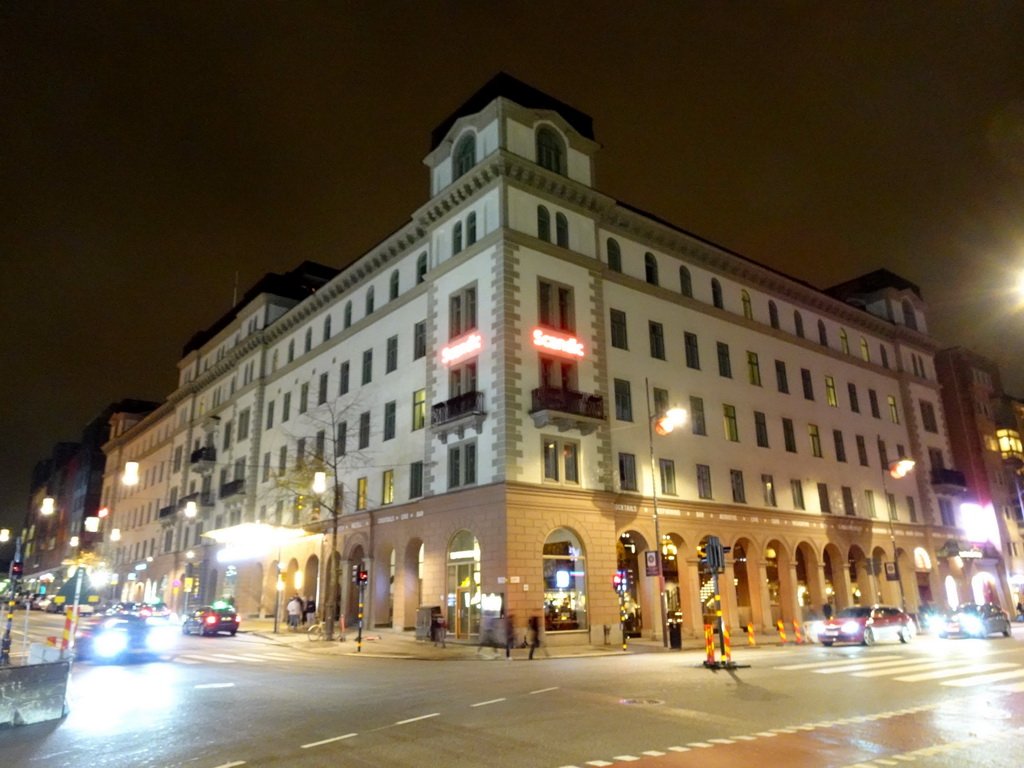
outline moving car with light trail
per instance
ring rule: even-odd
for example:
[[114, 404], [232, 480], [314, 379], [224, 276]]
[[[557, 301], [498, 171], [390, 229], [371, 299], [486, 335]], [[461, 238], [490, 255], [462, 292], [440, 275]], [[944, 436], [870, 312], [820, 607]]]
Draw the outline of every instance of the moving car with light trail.
[[986, 637], [994, 633], [1000, 633], [1005, 637], [1011, 637], [1011, 624], [1008, 614], [996, 604], [990, 603], [981, 604], [967, 603], [961, 605], [953, 615], [947, 618], [944, 625], [939, 632], [939, 637], [944, 638], [954, 635], [970, 637]]
[[817, 638], [824, 646], [831, 646], [835, 643], [855, 643], [869, 646], [880, 640], [897, 640], [902, 643], [906, 643], [916, 635], [916, 629], [913, 619], [899, 608], [885, 605], [851, 606], [842, 609], [833, 617], [818, 625]]
[[177, 641], [175, 628], [164, 618], [152, 617], [147, 618], [128, 614], [101, 616], [90, 619], [81, 624], [75, 636], [75, 660], [106, 661], [123, 661], [133, 657], [156, 657], [171, 650]]

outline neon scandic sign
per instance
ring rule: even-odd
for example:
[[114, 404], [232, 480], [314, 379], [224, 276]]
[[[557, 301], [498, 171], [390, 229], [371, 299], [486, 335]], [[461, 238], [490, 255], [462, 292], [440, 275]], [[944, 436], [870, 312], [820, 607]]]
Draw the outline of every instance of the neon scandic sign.
[[546, 350], [571, 357], [576, 357], [580, 358], [585, 356], [585, 349], [584, 344], [574, 337], [557, 334], [547, 330], [535, 329], [532, 333], [533, 344]]
[[440, 357], [442, 364], [447, 365], [477, 353], [482, 349], [482, 336], [477, 333], [471, 333], [470, 335], [455, 343], [441, 349], [440, 353]]

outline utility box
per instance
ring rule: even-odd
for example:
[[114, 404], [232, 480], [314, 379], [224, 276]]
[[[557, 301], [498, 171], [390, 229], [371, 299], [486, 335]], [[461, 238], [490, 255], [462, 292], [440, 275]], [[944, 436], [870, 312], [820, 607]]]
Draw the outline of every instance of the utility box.
[[421, 606], [417, 609], [416, 626], [416, 639], [426, 641], [433, 640], [431, 631], [435, 623], [442, 615], [442, 610], [440, 606]]

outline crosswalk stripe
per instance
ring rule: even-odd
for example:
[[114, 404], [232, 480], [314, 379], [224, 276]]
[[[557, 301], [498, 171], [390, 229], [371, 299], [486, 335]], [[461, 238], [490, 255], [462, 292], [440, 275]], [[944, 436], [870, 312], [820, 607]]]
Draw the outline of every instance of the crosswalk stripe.
[[234, 663], [234, 660], [229, 658], [219, 658], [212, 656], [202, 655], [187, 654], [181, 655], [175, 658], [182, 659], [195, 659], [197, 663], [208, 662], [222, 663], [226, 664], [230, 663]]
[[949, 660], [941, 660], [937, 661], [909, 663], [905, 665], [892, 667], [885, 669], [877, 669], [854, 673], [852, 676], [859, 677], [876, 677], [921, 671], [938, 668], [943, 668], [948, 669], [950, 665]]
[[1021, 677], [1024, 677], [1024, 668], [1018, 668], [1018, 669], [985, 675], [971, 677], [964, 680], [952, 680], [943, 682], [941, 685], [957, 687], [968, 687], [978, 685], [986, 685], [998, 681]]
[[994, 690], [1010, 692], [1024, 692], [1024, 681], [1016, 683], [992, 686]]
[[[924, 663], [924, 657], [918, 657], [914, 658], [898, 658], [898, 660], [874, 661], [868, 661], [856, 664], [849, 664], [841, 667], [819, 670], [815, 670], [815, 673], [822, 674], [835, 674], [852, 672], [901, 666], [911, 664]], [[885, 657], [888, 659], [892, 657]]]
[[[848, 659], [850, 660], [838, 661], [834, 660], [828, 661], [796, 664], [780, 666], [775, 669], [781, 670], [802, 670], [837, 666], [847, 664], [854, 664], [865, 663], [865, 659]], [[903, 658], [899, 656], [887, 655], [875, 657], [872, 661], [878, 661]]]
[[897, 681], [904, 682], [915, 682], [927, 680], [940, 679], [944, 677], [950, 677], [967, 675], [992, 671], [1017, 665], [1010, 663], [991, 663], [984, 664], [970, 665], [953, 669], [947, 669], [928, 672], [893, 678]]

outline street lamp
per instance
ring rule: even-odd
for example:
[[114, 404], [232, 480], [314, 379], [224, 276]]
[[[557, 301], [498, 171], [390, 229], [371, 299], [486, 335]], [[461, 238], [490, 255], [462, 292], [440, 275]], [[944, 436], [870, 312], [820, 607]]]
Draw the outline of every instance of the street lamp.
[[656, 417], [652, 414], [649, 380], [645, 378], [646, 400], [648, 418], [653, 517], [656, 543], [656, 555], [658, 574], [658, 589], [660, 620], [662, 632], [663, 646], [668, 648], [667, 614], [662, 548], [657, 496], [657, 480], [658, 476], [654, 450], [654, 431], [663, 436], [686, 423], [688, 413], [682, 408], [673, 408]]
[[[895, 504], [890, 505], [886, 481], [886, 473], [883, 472], [883, 491], [885, 495], [885, 504], [888, 518], [893, 558], [893, 566], [899, 588], [901, 604], [901, 609], [906, 612], [906, 601], [904, 587], [899, 566], [894, 524], [895, 518]], [[889, 463], [888, 474], [895, 479], [902, 479], [914, 469], [916, 462], [910, 458], [901, 457], [895, 461]]]
[[40, 510], [40, 514], [47, 516], [52, 515], [55, 510], [55, 500], [51, 497], [44, 497]]

